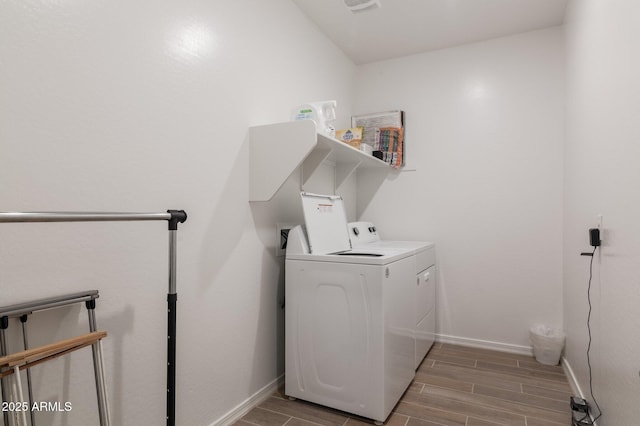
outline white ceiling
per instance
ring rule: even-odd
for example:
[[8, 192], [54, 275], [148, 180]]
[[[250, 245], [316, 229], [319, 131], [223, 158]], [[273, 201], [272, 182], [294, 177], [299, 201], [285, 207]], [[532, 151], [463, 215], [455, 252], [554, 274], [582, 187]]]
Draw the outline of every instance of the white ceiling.
[[567, 0], [380, 0], [381, 8], [354, 14], [347, 9], [342, 0], [292, 0], [304, 13], [339, 47], [357, 64], [361, 64], [403, 56], [545, 28], [563, 24]]

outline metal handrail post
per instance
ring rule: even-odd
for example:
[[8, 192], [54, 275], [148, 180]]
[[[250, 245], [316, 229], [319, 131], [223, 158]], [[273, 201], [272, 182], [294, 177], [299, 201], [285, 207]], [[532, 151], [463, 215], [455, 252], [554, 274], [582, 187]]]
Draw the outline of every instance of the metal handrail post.
[[[20, 317], [22, 327], [23, 341], [23, 346], [25, 350], [29, 349], [28, 337], [26, 324], [29, 316], [25, 314]], [[34, 402], [32, 384], [31, 370], [26, 368], [27, 382], [28, 395], [29, 401], [30, 408]], [[30, 418], [31, 422], [31, 426], [36, 426], [35, 418], [35, 414], [34, 410], [29, 410]]]
[[[99, 348], [99, 341], [91, 345], [94, 370], [94, 374], [96, 385], [96, 392], [99, 416], [101, 426], [109, 426], [110, 424], [106, 401], [106, 386], [104, 382], [103, 367], [103, 362]], [[95, 299], [86, 302], [87, 312], [88, 310], [89, 328], [92, 333], [98, 330], [95, 317]]]
[[167, 301], [168, 305], [167, 367], [167, 426], [175, 426], [175, 421], [176, 415], [175, 411], [176, 355], [176, 348], [177, 342], [176, 337], [177, 325], [176, 321], [177, 295], [177, 237], [178, 223], [183, 223], [186, 219], [186, 213], [183, 211], [169, 211], [172, 215], [172, 220], [169, 221], [169, 277]]
[[[0, 356], [7, 356], [7, 351], [5, 331], [8, 327], [8, 317], [3, 315], [0, 319]], [[0, 380], [0, 389], [2, 401], [7, 401], [8, 391], [5, 384], [5, 377]], [[3, 410], [3, 415], [4, 425], [9, 425], [9, 418], [8, 411]]]

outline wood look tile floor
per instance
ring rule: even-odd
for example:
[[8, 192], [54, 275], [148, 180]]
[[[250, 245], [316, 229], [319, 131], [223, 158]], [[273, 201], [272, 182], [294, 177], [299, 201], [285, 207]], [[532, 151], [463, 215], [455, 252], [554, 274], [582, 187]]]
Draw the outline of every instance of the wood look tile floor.
[[[384, 424], [391, 426], [553, 426], [571, 424], [569, 401], [571, 390], [561, 367], [538, 364], [533, 357], [488, 350], [436, 343], [417, 371], [415, 379]], [[347, 426], [371, 424], [371, 420], [300, 400], [290, 401], [282, 388], [234, 424], [238, 426], [309, 426], [313, 425], [336, 426]]]

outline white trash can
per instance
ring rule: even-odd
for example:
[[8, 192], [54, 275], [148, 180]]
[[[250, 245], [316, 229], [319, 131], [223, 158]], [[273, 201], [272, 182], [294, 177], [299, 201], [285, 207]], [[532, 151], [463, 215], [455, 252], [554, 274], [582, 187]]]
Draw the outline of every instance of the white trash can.
[[562, 330], [546, 326], [547, 325], [536, 324], [530, 328], [530, 338], [533, 348], [534, 355], [537, 361], [546, 365], [558, 365], [564, 345], [566, 336]]

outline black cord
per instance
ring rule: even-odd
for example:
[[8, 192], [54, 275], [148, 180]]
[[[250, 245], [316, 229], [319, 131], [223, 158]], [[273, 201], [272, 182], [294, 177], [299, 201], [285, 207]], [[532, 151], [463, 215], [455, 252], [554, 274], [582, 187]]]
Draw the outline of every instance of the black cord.
[[589, 379], [590, 393], [593, 400], [598, 410], [598, 415], [592, 420], [595, 422], [602, 416], [602, 412], [596, 399], [593, 394], [592, 375], [592, 369], [590, 359], [590, 352], [592, 340], [590, 321], [592, 309], [591, 297], [590, 296], [591, 285], [593, 274], [593, 260], [598, 246], [594, 246], [591, 256], [589, 271], [588, 292], [587, 294], [589, 307], [587, 323], [589, 341], [588, 339], [587, 357], [587, 361], [589, 370]]

